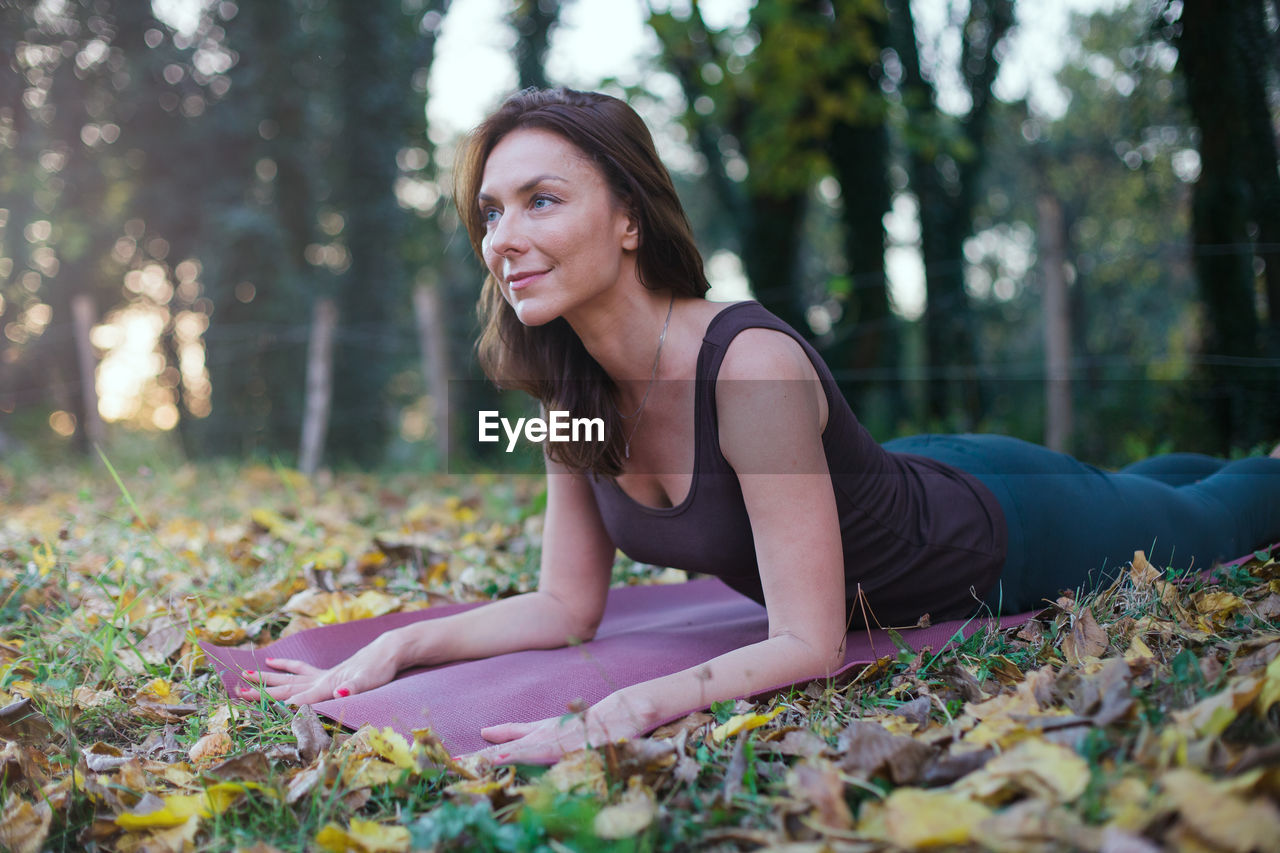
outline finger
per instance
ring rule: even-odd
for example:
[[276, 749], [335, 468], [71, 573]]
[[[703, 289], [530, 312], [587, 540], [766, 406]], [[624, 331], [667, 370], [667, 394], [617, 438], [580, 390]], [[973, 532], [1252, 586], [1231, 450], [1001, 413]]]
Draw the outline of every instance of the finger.
[[538, 723], [507, 723], [482, 728], [480, 732], [482, 736], [491, 743], [500, 744], [506, 743], [522, 737], [529, 733], [536, 727]]
[[283, 672], [257, 671], [250, 670], [242, 673], [242, 677], [254, 683], [270, 686], [276, 686], [290, 683], [300, 678], [305, 677], [290, 673]]
[[284, 658], [266, 658], [267, 665], [275, 669], [300, 675], [313, 675], [322, 672], [322, 670], [310, 664], [300, 660]]

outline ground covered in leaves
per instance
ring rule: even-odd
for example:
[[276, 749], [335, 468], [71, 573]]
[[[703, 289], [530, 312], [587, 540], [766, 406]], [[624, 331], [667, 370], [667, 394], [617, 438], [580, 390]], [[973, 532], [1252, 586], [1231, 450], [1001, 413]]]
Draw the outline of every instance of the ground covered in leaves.
[[[268, 467], [98, 468], [0, 472], [0, 847], [15, 851], [322, 850], [326, 851], [688, 849], [882, 850], [900, 849], [1280, 851], [1280, 564], [1269, 552], [1206, 579], [1176, 582], [1140, 557], [1114, 588], [1079, 601], [1069, 594], [1019, 630], [985, 630], [945, 651], [899, 648], [854, 678], [713, 708], [633, 742], [570, 755], [551, 768], [488, 768], [452, 761], [425, 732], [411, 743], [390, 732], [334, 730], [304, 709], [230, 703], [199, 651], [197, 641], [258, 645], [315, 625], [520, 591], [534, 584], [539, 540], [540, 481], [349, 476], [308, 481], [290, 470]], [[672, 581], [671, 574], [622, 563], [615, 582]]]

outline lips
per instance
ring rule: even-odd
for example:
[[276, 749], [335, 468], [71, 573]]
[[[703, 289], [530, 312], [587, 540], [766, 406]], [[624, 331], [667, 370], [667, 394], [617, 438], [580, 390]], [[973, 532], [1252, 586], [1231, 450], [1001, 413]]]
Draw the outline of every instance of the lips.
[[513, 292], [527, 287], [545, 275], [546, 271], [531, 271], [508, 274], [507, 279], [508, 285]]

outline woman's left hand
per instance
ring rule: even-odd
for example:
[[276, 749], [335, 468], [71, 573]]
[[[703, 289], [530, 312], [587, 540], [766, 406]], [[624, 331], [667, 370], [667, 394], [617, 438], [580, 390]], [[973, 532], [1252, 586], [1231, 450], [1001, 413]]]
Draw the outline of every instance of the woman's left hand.
[[645, 731], [646, 727], [638, 710], [613, 694], [582, 714], [564, 715], [527, 723], [510, 723], [491, 726], [482, 729], [480, 734], [494, 745], [474, 754], [495, 764], [516, 763], [544, 763], [557, 761], [563, 755], [589, 746], [594, 747], [637, 736]]

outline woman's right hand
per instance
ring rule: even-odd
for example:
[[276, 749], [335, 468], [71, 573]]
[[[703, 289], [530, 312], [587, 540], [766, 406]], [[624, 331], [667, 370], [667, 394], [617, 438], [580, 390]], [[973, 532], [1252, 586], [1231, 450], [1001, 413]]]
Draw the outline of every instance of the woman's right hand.
[[393, 680], [400, 667], [395, 652], [395, 641], [390, 632], [379, 637], [343, 662], [325, 670], [299, 660], [284, 658], [267, 658], [266, 662], [275, 671], [246, 671], [241, 674], [247, 681], [256, 682], [257, 686], [241, 686], [237, 694], [241, 699], [256, 700], [263, 694], [291, 705], [313, 704], [317, 702], [345, 697], [376, 688]]

